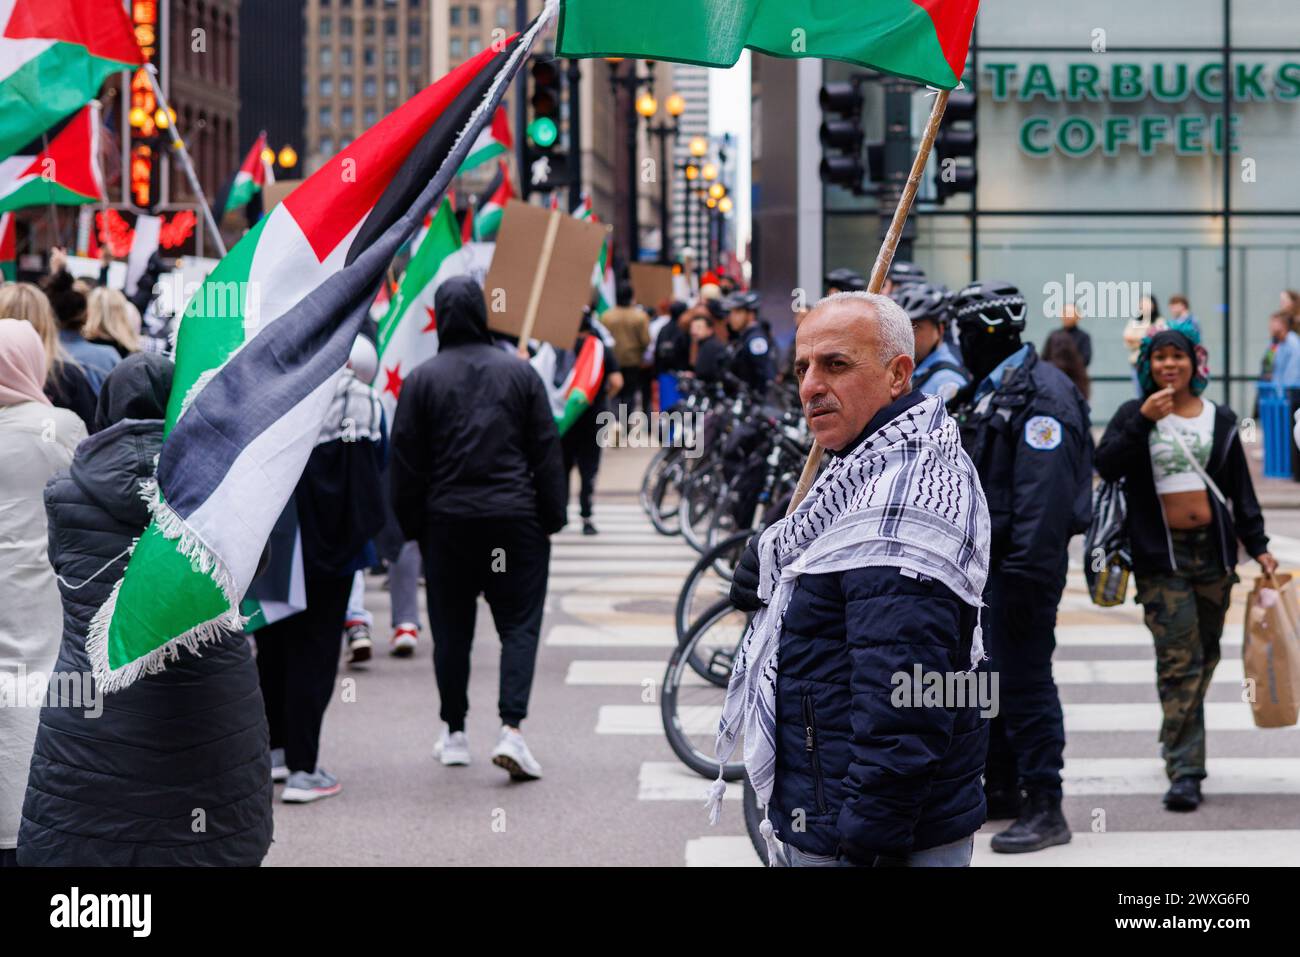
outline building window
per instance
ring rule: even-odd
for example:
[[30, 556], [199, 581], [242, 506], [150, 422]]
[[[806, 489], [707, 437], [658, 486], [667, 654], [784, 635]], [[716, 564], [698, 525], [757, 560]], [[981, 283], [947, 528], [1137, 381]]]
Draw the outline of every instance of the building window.
[[449, 10], [449, 22], [451, 26], [457, 26], [461, 25], [462, 19], [462, 8], [457, 5], [452, 5]]
[[353, 19], [349, 16], [344, 16], [340, 18], [340, 35], [349, 37], [353, 35], [353, 30], [354, 24]]
[[374, 97], [377, 91], [376, 80], [374, 76], [366, 76], [363, 81], [363, 96], [368, 97]]
[[333, 94], [333, 84], [332, 77], [328, 76], [324, 76], [320, 78], [320, 94], [322, 98], [330, 98]]
[[413, 73], [408, 76], [409, 91], [412, 96], [422, 88], [423, 84], [421, 76], [418, 74]]
[[398, 82], [396, 77], [392, 76], [388, 76], [385, 80], [385, 96], [394, 100], [398, 95]]
[[319, 118], [319, 125], [323, 128], [330, 128], [333, 124], [332, 107], [325, 106], [320, 109]]
[[354, 125], [354, 112], [353, 108], [349, 106], [344, 106], [340, 112], [340, 126], [345, 130], [350, 130]]
[[459, 58], [462, 54], [462, 42], [460, 38], [456, 37], [449, 40], [449, 53], [452, 58]]
[[364, 108], [364, 125], [368, 128], [375, 124], [377, 120], [376, 109], [372, 106]]
[[375, 62], [375, 51], [373, 47], [365, 47], [363, 55], [363, 64], [366, 66], [373, 66]]
[[325, 136], [320, 141], [320, 152], [327, 157], [328, 157], [333, 155], [333, 141], [331, 137]]
[[421, 47], [416, 44], [411, 44], [408, 48], [408, 53], [407, 60], [408, 66], [415, 67], [420, 65], [421, 61]]
[[395, 18], [390, 17], [384, 20], [384, 28], [385, 36], [390, 37], [395, 37], [397, 34], [397, 28], [398, 24]]
[[467, 9], [468, 24], [471, 26], [478, 26], [480, 22], [480, 9], [476, 6], [468, 6]]
[[374, 0], [364, 0], [363, 7], [370, 8], [374, 8], [375, 4]]
[[352, 6], [352, 0], [339, 0], [339, 7], [346, 9], [350, 9]]
[[353, 63], [353, 49], [349, 46], [340, 47], [340, 65], [350, 67]]
[[319, 35], [322, 37], [329, 37], [332, 33], [332, 20], [328, 17], [324, 17], [320, 20], [319, 27]]
[[366, 36], [374, 36], [376, 31], [375, 22], [372, 18], [367, 18], [364, 22], [363, 34]]
[[395, 49], [387, 49], [385, 52], [384, 63], [385, 67], [391, 69], [396, 68], [398, 64], [398, 51]]
[[471, 56], [476, 55], [482, 51], [482, 42], [480, 38], [476, 37], [471, 37], [468, 42], [468, 52]]
[[321, 47], [319, 58], [320, 65], [322, 69], [329, 69], [332, 65], [332, 49], [329, 47]]
[[510, 10], [505, 6], [498, 6], [496, 9], [496, 23], [498, 27], [508, 27], [510, 24]]
[[421, 33], [421, 21], [418, 17], [414, 17], [408, 20], [408, 36], [419, 36]]
[[345, 137], [340, 144], [340, 151], [346, 150], [350, 146], [353, 141], [351, 137]]
[[344, 76], [340, 78], [339, 91], [340, 96], [344, 98], [350, 98], [353, 94], [353, 79], [349, 76]]

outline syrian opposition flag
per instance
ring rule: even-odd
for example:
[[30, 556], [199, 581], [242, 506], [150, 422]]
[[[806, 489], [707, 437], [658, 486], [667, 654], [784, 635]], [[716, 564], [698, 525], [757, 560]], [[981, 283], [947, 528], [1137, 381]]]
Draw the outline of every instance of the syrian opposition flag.
[[106, 78], [115, 72], [137, 68], [145, 61], [121, 0], [0, 0], [0, 158], [9, 156], [95, 97]]
[[499, 229], [506, 203], [516, 195], [511, 185], [507, 166], [504, 160], [499, 160], [497, 173], [484, 192], [474, 212], [473, 223], [473, 236], [477, 241], [485, 242], [494, 240]]
[[111, 693], [163, 668], [183, 647], [193, 652], [246, 623], [238, 608], [252, 581], [266, 542], [304, 470], [353, 344], [391, 260], [449, 184], [555, 7], [549, 3], [526, 33], [483, 51], [414, 97], [325, 164], [249, 231], [217, 266], [185, 308], [178, 332], [174, 378], [155, 478], [143, 490], [154, 518], [134, 547], [125, 575], [93, 619], [85, 646], [100, 690]]
[[494, 247], [490, 244], [462, 244], [450, 202], [444, 199], [423, 240], [408, 265], [385, 315], [379, 322], [377, 347], [380, 372], [376, 384], [389, 421], [393, 419], [404, 380], [415, 367], [435, 355], [438, 347], [437, 325], [433, 296], [445, 280], [453, 276], [470, 275], [482, 280], [486, 275]]
[[243, 161], [232, 183], [220, 218], [236, 210], [245, 208], [262, 194], [264, 187], [275, 182], [273, 170], [270, 163], [266, 162], [263, 153], [267, 146], [267, 137], [265, 131], [261, 132]]
[[653, 15], [630, 16], [626, 5], [602, 0], [562, 0], [556, 55], [560, 57], [625, 57], [684, 62], [713, 67], [732, 67], [745, 47], [776, 56], [842, 60], [945, 89], [958, 87], [967, 55], [979, 0], [856, 0], [834, 3], [812, 0], [656, 0]]
[[458, 172], [463, 173], [504, 155], [513, 147], [513, 139], [507, 114], [504, 107], [499, 107], [494, 114], [491, 125], [480, 132], [469, 155]]
[[0, 217], [0, 280], [12, 282], [16, 280], [16, 221], [13, 213], [2, 213]]
[[93, 102], [86, 106], [49, 139], [48, 147], [14, 155], [0, 161], [0, 213], [31, 206], [60, 205], [80, 205], [104, 202], [105, 192], [99, 161], [99, 103]]

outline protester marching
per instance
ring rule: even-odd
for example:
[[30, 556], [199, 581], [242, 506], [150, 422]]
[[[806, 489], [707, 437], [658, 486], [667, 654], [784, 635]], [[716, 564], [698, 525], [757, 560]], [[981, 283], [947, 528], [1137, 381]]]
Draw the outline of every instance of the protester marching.
[[[1018, 206], [1048, 163], [1075, 173], [1103, 154], [1116, 190], [1169, 149], [1183, 165], [1276, 148], [1241, 125], [1215, 131], [1168, 88], [1188, 76], [1154, 67], [1160, 116], [1085, 118], [1147, 79], [1119, 64], [1013, 62], [1012, 51], [1088, 49], [1071, 31], [966, 0], [598, 2], [347, 4], [193, 4], [0, 0], [0, 866], [11, 868], [464, 865], [869, 867], [1092, 866], [1219, 868], [1300, 863], [1300, 302], [1293, 258], [1267, 256], [1253, 221], [1234, 242], [1228, 184], [1218, 279], [1204, 237], [1157, 245], [1184, 210], [1161, 199], [1076, 230], [1070, 205]], [[1246, 113], [1254, 80], [1225, 37], [1218, 96]], [[277, 45], [292, 45], [294, 101], [288, 125], [266, 82]], [[1080, 113], [1064, 120], [1025, 113], [1019, 135], [987, 116], [1040, 98]], [[1294, 250], [1284, 187], [1264, 182], [1284, 248]], [[1010, 890], [1027, 910], [1050, 892], [1031, 880]], [[1289, 62], [1264, 74], [1280, 90], [1300, 91]]]

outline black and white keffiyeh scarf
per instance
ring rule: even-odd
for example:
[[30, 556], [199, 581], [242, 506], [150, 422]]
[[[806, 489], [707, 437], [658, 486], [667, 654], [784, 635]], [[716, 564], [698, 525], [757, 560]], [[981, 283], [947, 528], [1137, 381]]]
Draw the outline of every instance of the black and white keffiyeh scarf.
[[[721, 774], [709, 791], [710, 822], [717, 822], [725, 787], [720, 768], [730, 759], [743, 732], [745, 769], [762, 805], [768, 805], [774, 780], [776, 727], [775, 709], [778, 648], [786, 610], [799, 575], [832, 573], [870, 566], [894, 567], [939, 580], [967, 604], [980, 608], [988, 571], [990, 528], [987, 504], [974, 465], [961, 446], [958, 429], [938, 396], [931, 396], [899, 413], [845, 456], [832, 460], [794, 513], [769, 527], [759, 539], [760, 576], [759, 595], [767, 604], [755, 615], [735, 657], [715, 745]], [[972, 645], [971, 669], [984, 657], [981, 628], [977, 624]]]

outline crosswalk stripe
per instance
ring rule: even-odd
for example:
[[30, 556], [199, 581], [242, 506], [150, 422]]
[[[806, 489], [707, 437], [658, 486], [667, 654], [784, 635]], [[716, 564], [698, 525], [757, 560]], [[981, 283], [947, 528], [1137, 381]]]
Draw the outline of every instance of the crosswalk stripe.
[[976, 834], [973, 866], [1003, 867], [1026, 866], [1148, 867], [1157, 862], [1163, 867], [1293, 866], [1300, 855], [1300, 831], [1267, 829], [1202, 830], [1073, 832], [1071, 844], [1048, 848], [1032, 854], [996, 854], [989, 847], [992, 834], [1004, 826], [1001, 822]]
[[[620, 626], [607, 629], [581, 625], [554, 625], [545, 637], [545, 644], [549, 646], [628, 647], [649, 647], [672, 648], [676, 646], [676, 633], [669, 622], [659, 626]], [[664, 666], [660, 666], [660, 674], [667, 661], [666, 655]]]
[[660, 559], [640, 558], [636, 559], [600, 558], [589, 557], [584, 559], [552, 558], [549, 572], [558, 575], [592, 574], [665, 577], [673, 579], [678, 589], [693, 566], [693, 561], [676, 558]]
[[[647, 680], [652, 680], [656, 686], [662, 681], [666, 668], [666, 661], [648, 660], [575, 660], [570, 662], [565, 684], [583, 686], [643, 686]], [[708, 684], [693, 671], [687, 670], [683, 676], [683, 684], [702, 686]]]
[[[1072, 703], [1063, 705], [1066, 733], [1137, 731], [1154, 733], [1161, 725], [1161, 711], [1159, 702], [1114, 704]], [[659, 707], [654, 705], [604, 705], [599, 708], [596, 734], [663, 735], [663, 730]], [[1207, 702], [1204, 706], [1207, 729], [1211, 731], [1250, 730], [1255, 728], [1249, 705], [1237, 702]], [[680, 715], [684, 729], [690, 734], [700, 734], [716, 728], [721, 710], [721, 701], [716, 705], [694, 705]], [[1296, 732], [1299, 725], [1272, 733]]]
[[582, 594], [601, 594], [612, 593], [626, 598], [633, 593], [671, 596], [675, 599], [681, 589], [682, 579], [669, 576], [625, 576], [617, 578], [602, 578], [597, 575], [566, 572], [548, 575], [548, 592], [570, 591]]
[[687, 840], [685, 852], [685, 863], [687, 867], [732, 867], [736, 866], [757, 867], [762, 865], [747, 837], [727, 837], [716, 836]]
[[[1062, 773], [1064, 794], [1068, 797], [1144, 795], [1162, 795], [1170, 785], [1159, 757], [1145, 758], [1089, 758], [1067, 759]], [[1291, 794], [1300, 793], [1300, 758], [1240, 758], [1212, 757], [1209, 765], [1211, 774], [1203, 783], [1203, 791], [1208, 796]], [[676, 761], [643, 761], [638, 774], [638, 800], [695, 801], [700, 799], [708, 783], [680, 762]], [[739, 798], [740, 787], [728, 787], [727, 798]]]
[[[1155, 670], [1152, 661], [1136, 659], [1132, 660], [1058, 660], [1053, 663], [1054, 679], [1059, 684], [1122, 684], [1155, 685]], [[645, 660], [616, 660], [582, 661], [571, 662], [568, 679], [569, 684], [612, 685], [640, 685], [646, 675], [661, 675], [667, 663]], [[1242, 661], [1235, 659], [1221, 661], [1215, 672], [1215, 682], [1240, 682], [1243, 678]]]

